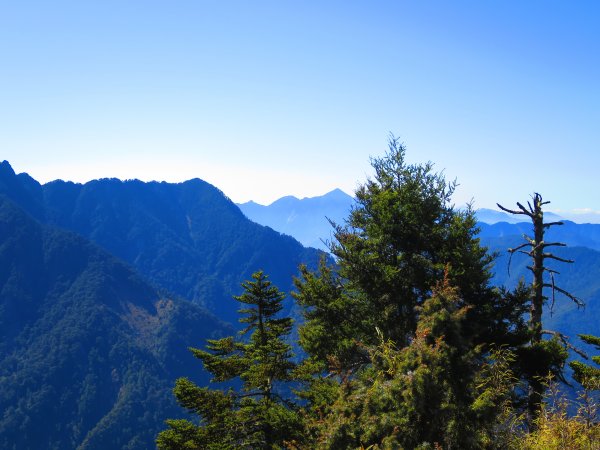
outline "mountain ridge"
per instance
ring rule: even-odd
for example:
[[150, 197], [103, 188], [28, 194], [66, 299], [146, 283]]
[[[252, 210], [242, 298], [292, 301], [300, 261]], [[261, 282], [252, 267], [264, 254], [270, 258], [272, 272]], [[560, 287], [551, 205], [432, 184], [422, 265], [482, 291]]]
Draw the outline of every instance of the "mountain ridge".
[[[25, 189], [20, 178], [11, 169], [0, 175], [0, 192], [4, 192], [16, 201], [25, 203], [24, 207], [45, 223], [75, 232], [91, 240], [133, 266], [147, 279], [170, 292], [206, 307], [222, 319], [231, 322], [236, 322], [237, 315], [231, 297], [238, 294], [240, 284], [255, 271], [261, 269], [270, 274], [273, 282], [288, 293], [293, 288], [292, 275], [298, 274], [298, 266], [303, 263], [315, 267], [321, 256], [316, 250], [303, 248], [296, 240], [264, 226], [249, 221], [234, 203], [217, 188], [197, 178], [180, 183], [148, 182], [110, 178], [91, 181], [83, 184], [57, 180], [42, 185], [28, 177], [29, 188]], [[23, 192], [32, 192], [27, 197]]]
[[[200, 386], [209, 383], [207, 375], [187, 348], [204, 346], [206, 339], [234, 334], [233, 321], [237, 319], [237, 303], [230, 297], [242, 292], [240, 284], [259, 268], [272, 275], [271, 280], [289, 293], [300, 262], [315, 266], [322, 253], [302, 247], [295, 239], [249, 221], [220, 190], [197, 178], [178, 184], [133, 180], [103, 179], [81, 184], [58, 180], [42, 185], [26, 174], [15, 174], [9, 163], [2, 163], [0, 170], [0, 390], [0, 408], [6, 413], [0, 420], [0, 447], [10, 449], [98, 449], [115, 448], [142, 449], [154, 447], [154, 439], [166, 418], [182, 417], [184, 413], [175, 403], [171, 390], [176, 377], [191, 376]], [[290, 299], [285, 314], [298, 316]]]
[[0, 196], [0, 315], [0, 407], [5, 413], [0, 419], [0, 447], [8, 449], [67, 448], [90, 449], [119, 448], [143, 449], [153, 446], [154, 437], [166, 418], [182, 414], [169, 393], [176, 377], [187, 374], [206, 384], [209, 376], [198, 369], [194, 358], [185, 351], [186, 347], [208, 338], [228, 333], [231, 329], [201, 308], [183, 300], [165, 298], [124, 263], [81, 236], [40, 223], [4, 195]]
[[272, 228], [282, 233], [293, 236], [306, 246], [313, 247], [327, 252], [327, 247], [324, 241], [331, 238], [331, 227], [329, 220], [339, 223], [343, 223], [347, 216], [354, 202], [354, 198], [339, 189], [335, 189], [321, 196], [299, 199], [293, 196], [286, 196], [276, 200], [269, 205], [261, 205], [255, 202], [248, 202], [237, 205], [247, 218], [253, 221]]

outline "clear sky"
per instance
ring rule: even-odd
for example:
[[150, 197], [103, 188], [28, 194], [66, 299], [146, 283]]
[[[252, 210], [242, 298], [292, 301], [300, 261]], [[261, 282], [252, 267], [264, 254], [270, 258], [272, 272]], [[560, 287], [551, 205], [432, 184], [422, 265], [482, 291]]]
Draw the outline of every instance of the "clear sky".
[[318, 195], [338, 187], [350, 193], [370, 172], [369, 157], [383, 155], [389, 131], [403, 139], [411, 162], [434, 161], [435, 167], [461, 183], [455, 199], [458, 205], [474, 198], [476, 207], [491, 207], [498, 201], [509, 206], [539, 190], [557, 210], [600, 209], [600, 1], [515, 0], [511, 1], [200, 1], [105, 0], [89, 1], [0, 1], [0, 159], [7, 159], [17, 172], [27, 172], [42, 182], [58, 178], [80, 181], [101, 177], [135, 178], [180, 181], [198, 176], [216, 185], [235, 201], [255, 200], [264, 204], [288, 193], [300, 197]]

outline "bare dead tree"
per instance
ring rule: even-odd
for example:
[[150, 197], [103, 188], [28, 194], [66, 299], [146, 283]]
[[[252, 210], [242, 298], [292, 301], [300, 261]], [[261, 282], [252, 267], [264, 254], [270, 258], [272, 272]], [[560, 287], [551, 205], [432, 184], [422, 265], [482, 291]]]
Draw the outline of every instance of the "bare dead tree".
[[[556, 335], [560, 333], [543, 330], [542, 323], [542, 316], [544, 304], [548, 299], [544, 294], [544, 288], [551, 288], [552, 297], [551, 310], [554, 305], [555, 296], [557, 292], [567, 297], [579, 307], [584, 306], [583, 302], [578, 298], [555, 284], [555, 275], [560, 273], [546, 266], [544, 261], [548, 259], [566, 263], [573, 263], [574, 261], [557, 256], [547, 250], [550, 247], [566, 247], [563, 242], [546, 242], [544, 238], [546, 230], [553, 226], [560, 226], [564, 223], [559, 221], [544, 223], [543, 214], [543, 206], [551, 202], [543, 200], [541, 194], [533, 193], [532, 202], [527, 201], [527, 208], [517, 201], [518, 210], [512, 210], [496, 204], [501, 210], [514, 215], [524, 215], [530, 218], [533, 224], [533, 238], [524, 234], [525, 242], [517, 247], [508, 249], [511, 256], [517, 252], [527, 255], [533, 262], [526, 267], [533, 273], [533, 280], [531, 288], [530, 317], [528, 326], [531, 334], [530, 342], [531, 346], [538, 344], [542, 341], [542, 334]], [[543, 396], [544, 385], [541, 379], [535, 378], [529, 381], [528, 410], [531, 427], [538, 416]], [[566, 336], [560, 334], [560, 338], [567, 348], [574, 349], [571, 345], [567, 343]], [[545, 281], [544, 276], [545, 272], [550, 276], [550, 282]]]

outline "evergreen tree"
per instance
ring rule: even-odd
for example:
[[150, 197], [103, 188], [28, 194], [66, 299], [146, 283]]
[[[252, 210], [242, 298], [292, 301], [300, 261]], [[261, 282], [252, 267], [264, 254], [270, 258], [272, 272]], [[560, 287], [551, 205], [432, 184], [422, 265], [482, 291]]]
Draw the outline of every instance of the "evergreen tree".
[[[306, 399], [307, 424], [306, 435], [314, 447], [345, 448], [373, 445], [385, 448], [410, 448], [435, 442], [475, 449], [489, 435], [500, 409], [476, 392], [474, 383], [488, 362], [487, 356], [494, 346], [519, 347], [529, 337], [523, 318], [525, 298], [529, 291], [521, 286], [512, 292], [491, 288], [488, 268], [492, 258], [479, 244], [473, 210], [457, 211], [450, 202], [456, 184], [447, 182], [442, 174], [435, 173], [431, 164], [411, 165], [405, 162], [405, 148], [392, 137], [386, 156], [371, 160], [376, 174], [356, 191], [357, 202], [345, 224], [335, 224], [335, 241], [329, 246], [336, 259], [336, 267], [330, 267], [323, 261], [316, 273], [302, 268], [295, 297], [304, 308], [306, 321], [300, 329], [300, 343], [309, 356], [299, 369], [307, 385], [300, 395]], [[395, 368], [387, 368], [378, 355], [385, 355]]]
[[416, 330], [408, 346], [401, 348], [379, 333], [379, 344], [366, 348], [371, 365], [355, 377], [344, 380], [325, 418], [316, 418], [309, 425], [315, 437], [312, 447], [325, 449], [354, 448], [392, 449], [437, 448], [478, 449], [490, 442], [493, 429], [497, 405], [490, 401], [483, 401], [480, 397], [497, 400], [500, 395], [491, 396], [489, 388], [481, 389], [478, 385], [481, 381], [477, 376], [482, 350], [471, 343], [462, 329], [467, 322], [467, 307], [463, 306], [457, 289], [449, 285], [447, 278], [434, 289], [430, 297], [420, 306]]
[[[600, 390], [600, 368], [578, 361], [573, 361], [568, 364], [573, 370], [573, 377], [578, 382], [586, 389], [591, 390]], [[596, 350], [600, 350], [600, 337], [580, 334], [579, 337], [586, 343], [594, 346]], [[600, 365], [600, 356], [596, 355], [591, 358], [596, 365]]]
[[457, 211], [450, 202], [456, 184], [445, 180], [444, 175], [434, 172], [432, 164], [412, 165], [405, 162], [405, 147], [392, 137], [386, 156], [371, 160], [376, 174], [356, 191], [357, 202], [345, 224], [335, 224], [334, 240], [329, 247], [337, 262], [336, 270], [322, 264], [317, 274], [303, 269], [301, 279], [297, 280], [295, 298], [305, 307], [307, 321], [301, 331], [301, 343], [311, 356], [326, 365], [333, 360], [346, 370], [360, 366], [360, 361], [366, 361], [364, 349], [356, 343], [371, 345], [376, 343], [375, 327], [401, 347], [407, 345], [416, 328], [418, 317], [417, 308], [430, 296], [432, 287], [442, 280], [447, 266], [449, 282], [460, 290], [463, 306], [468, 306], [469, 320], [464, 332], [474, 336], [474, 342], [482, 341], [499, 323], [497, 317], [500, 294], [489, 286], [491, 258], [479, 244], [476, 222], [473, 210]]
[[242, 283], [244, 293], [234, 298], [245, 306], [239, 311], [242, 316], [239, 321], [247, 326], [240, 334], [249, 338], [241, 340], [230, 337], [208, 341], [207, 350], [191, 349], [194, 355], [202, 360], [206, 369], [213, 374], [213, 382], [241, 381], [241, 390], [220, 390], [197, 386], [186, 378], [178, 379], [174, 390], [177, 400], [183, 407], [200, 416], [199, 426], [187, 420], [167, 420], [169, 428], [159, 434], [157, 442], [160, 449], [266, 449], [281, 448], [285, 440], [293, 439], [300, 429], [299, 419], [294, 409], [277, 391], [277, 385], [291, 380], [291, 373], [294, 368], [291, 347], [283, 339], [291, 333], [292, 319], [275, 317], [281, 310], [285, 295], [269, 282], [266, 276], [260, 271], [252, 275], [253, 280]]

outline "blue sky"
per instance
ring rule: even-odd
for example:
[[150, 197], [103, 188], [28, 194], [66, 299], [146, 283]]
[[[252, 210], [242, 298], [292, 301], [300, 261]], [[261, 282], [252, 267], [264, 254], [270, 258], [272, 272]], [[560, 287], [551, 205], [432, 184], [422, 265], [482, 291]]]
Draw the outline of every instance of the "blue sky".
[[42, 182], [58, 178], [82, 181], [100, 177], [138, 178], [179, 181], [198, 176], [216, 185], [235, 201], [255, 200], [265, 204], [283, 195], [314, 196], [339, 187], [350, 193], [370, 172], [369, 157], [384, 154], [389, 131], [403, 139], [410, 162], [434, 161], [435, 167], [461, 183], [455, 199], [458, 205], [474, 198], [476, 207], [491, 207], [498, 201], [509, 206], [539, 190], [556, 210], [600, 209], [600, 1], [533, 1], [238, 1], [26, 1], [0, 1], [0, 159], [7, 159], [18, 172], [26, 171]]

